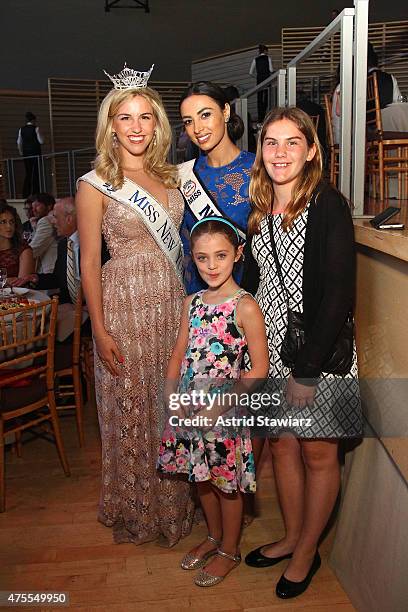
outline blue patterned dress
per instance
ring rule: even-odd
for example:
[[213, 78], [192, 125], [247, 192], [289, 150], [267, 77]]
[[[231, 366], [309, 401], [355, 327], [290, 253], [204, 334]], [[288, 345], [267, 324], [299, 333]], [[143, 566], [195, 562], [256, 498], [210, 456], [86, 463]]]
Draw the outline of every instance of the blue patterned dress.
[[[194, 166], [194, 171], [208, 191], [222, 213], [241, 228], [246, 231], [248, 217], [250, 212], [249, 189], [250, 174], [255, 158], [255, 154], [242, 150], [231, 163], [221, 167], [209, 167], [206, 155], [199, 157]], [[187, 206], [186, 208], [180, 232], [185, 254], [185, 283], [187, 294], [191, 294], [206, 287], [198, 273], [196, 267], [191, 258], [189, 237], [191, 229], [196, 220]], [[239, 285], [242, 275], [242, 265], [237, 265], [233, 275]]]
[[[245, 492], [254, 492], [256, 487], [254, 461], [249, 431], [242, 427], [229, 427], [216, 426], [212, 430], [203, 432], [193, 428], [187, 430], [179, 427], [165, 432], [159, 452], [158, 469], [167, 474], [177, 473], [188, 474], [190, 482], [200, 482], [209, 481], [225, 493], [232, 493], [238, 490]], [[236, 308], [239, 301], [246, 293], [241, 288], [236, 294], [220, 304], [208, 304], [203, 301], [204, 290], [199, 292], [192, 299], [189, 314], [189, 338], [187, 350], [181, 365], [179, 393], [202, 389], [207, 392], [228, 391], [240, 375], [243, 354], [247, 346], [245, 337], [235, 321]], [[231, 409], [223, 417], [239, 416], [239, 410]]]

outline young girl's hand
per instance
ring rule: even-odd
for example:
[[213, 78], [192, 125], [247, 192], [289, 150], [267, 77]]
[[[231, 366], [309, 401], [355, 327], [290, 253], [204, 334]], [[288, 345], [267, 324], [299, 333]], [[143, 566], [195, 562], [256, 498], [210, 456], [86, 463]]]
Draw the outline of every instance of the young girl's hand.
[[297, 408], [301, 409], [307, 406], [312, 406], [313, 404], [316, 391], [316, 386], [308, 386], [298, 383], [291, 374], [288, 380], [286, 388], [286, 399], [289, 405]]
[[120, 368], [118, 364], [123, 364], [124, 360], [123, 356], [121, 355], [116, 343], [112, 337], [107, 332], [103, 335], [94, 337], [97, 351], [104, 367], [107, 368], [111, 375], [116, 376], [120, 376]]

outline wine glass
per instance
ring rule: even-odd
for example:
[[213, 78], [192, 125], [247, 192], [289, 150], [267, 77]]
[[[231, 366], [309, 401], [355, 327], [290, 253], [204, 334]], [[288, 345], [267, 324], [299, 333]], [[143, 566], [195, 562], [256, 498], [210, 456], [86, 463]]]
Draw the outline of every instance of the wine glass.
[[7, 282], [7, 268], [3, 267], [1, 267], [0, 270], [0, 283], [1, 293], [3, 297], [4, 295], [4, 288]]

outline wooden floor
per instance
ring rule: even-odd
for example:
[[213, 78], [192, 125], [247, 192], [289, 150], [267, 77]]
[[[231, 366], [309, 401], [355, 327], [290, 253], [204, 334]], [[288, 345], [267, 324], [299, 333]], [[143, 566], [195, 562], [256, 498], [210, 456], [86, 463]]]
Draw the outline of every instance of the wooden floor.
[[[70, 478], [64, 477], [53, 445], [45, 440], [37, 439], [26, 442], [23, 447], [23, 458], [18, 458], [8, 450], [6, 459], [7, 511], [0, 516], [0, 590], [69, 592], [71, 609], [95, 611], [183, 611], [258, 611], [348, 612], [354, 609], [326, 562], [332, 533], [320, 548], [324, 562], [307, 592], [295, 600], [281, 601], [274, 596], [274, 586], [284, 568], [284, 563], [272, 568], [255, 570], [242, 563], [221, 585], [203, 590], [192, 583], [194, 573], [179, 569], [180, 557], [206, 533], [203, 525], [196, 525], [191, 535], [172, 549], [163, 549], [152, 543], [137, 547], [131, 544], [113, 545], [111, 531], [96, 521], [96, 511], [99, 487], [100, 457], [98, 426], [94, 409], [88, 406], [86, 413], [86, 447], [81, 451], [78, 446], [73, 418], [65, 415], [62, 419], [62, 429], [72, 473]], [[243, 554], [261, 544], [278, 538], [282, 533], [282, 522], [277, 504], [270, 465], [267, 459], [263, 464], [259, 478], [258, 517], [244, 532], [241, 547]]]

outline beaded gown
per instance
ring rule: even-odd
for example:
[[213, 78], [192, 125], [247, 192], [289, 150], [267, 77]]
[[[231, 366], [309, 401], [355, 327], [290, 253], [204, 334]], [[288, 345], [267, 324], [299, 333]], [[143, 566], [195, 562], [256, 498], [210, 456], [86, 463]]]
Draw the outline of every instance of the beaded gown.
[[[184, 291], [172, 265], [152, 237], [137, 213], [115, 200], [110, 200], [103, 217], [102, 231], [112, 258], [102, 268], [103, 307], [105, 327], [115, 340], [124, 359], [121, 376], [113, 378], [101, 363], [95, 350], [96, 395], [102, 443], [102, 486], [98, 517], [101, 522], [113, 528], [114, 541], [140, 543], [159, 539], [159, 544], [171, 546], [190, 532], [194, 510], [188, 483], [157, 474], [156, 461], [163, 427], [164, 411], [162, 388], [169, 359], [175, 343], [181, 313]], [[176, 226], [180, 225], [183, 213], [183, 198], [177, 189], [168, 190], [168, 211]]]

